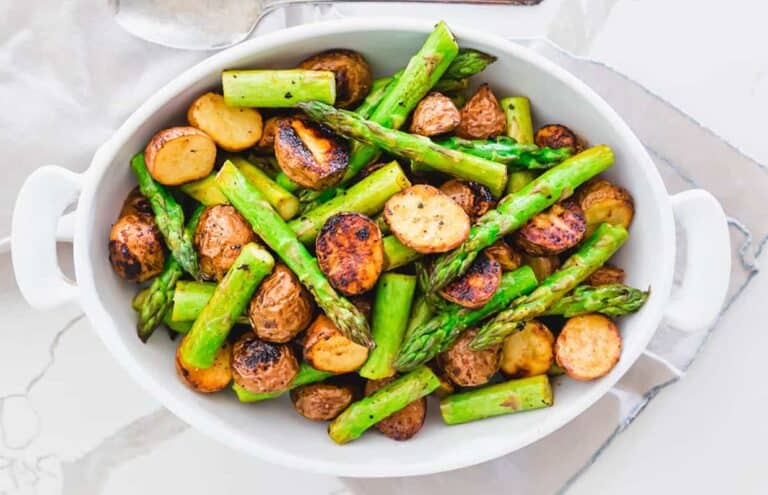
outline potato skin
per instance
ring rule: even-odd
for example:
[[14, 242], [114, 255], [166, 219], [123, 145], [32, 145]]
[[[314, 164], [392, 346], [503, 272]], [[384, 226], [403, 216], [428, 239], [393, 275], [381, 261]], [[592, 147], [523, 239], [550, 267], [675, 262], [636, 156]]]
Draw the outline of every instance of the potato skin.
[[227, 387], [232, 380], [231, 358], [232, 352], [232, 345], [226, 341], [216, 354], [213, 364], [210, 368], [202, 369], [193, 367], [183, 362], [181, 356], [181, 344], [182, 340], [177, 348], [175, 359], [175, 366], [177, 374], [180, 380], [193, 390], [203, 393], [210, 393], [219, 391]]
[[304, 359], [317, 369], [339, 374], [355, 371], [364, 364], [368, 356], [368, 349], [346, 338], [327, 316], [320, 314], [306, 331], [303, 344], [303, 351]]
[[135, 189], [129, 193], [124, 202], [118, 219], [112, 227], [109, 236], [108, 247], [110, 263], [115, 273], [122, 278], [131, 281], [142, 282], [160, 274], [163, 269], [166, 257], [163, 238], [155, 222], [151, 206], [148, 200]]
[[562, 262], [558, 256], [531, 256], [523, 252], [522, 257], [522, 265], [529, 265], [533, 271], [538, 281], [540, 282], [554, 273], [560, 266]]
[[133, 214], [140, 216], [147, 216], [153, 220], [154, 218], [154, 213], [150, 201], [142, 194], [141, 194], [138, 186], [131, 190], [124, 201], [120, 211], [119, 216], [123, 216]]
[[485, 249], [485, 254], [499, 262], [503, 271], [512, 271], [518, 269], [522, 264], [522, 256], [515, 250], [504, 240], [499, 240]]
[[482, 84], [461, 109], [461, 120], [454, 133], [460, 137], [470, 139], [485, 139], [503, 134], [506, 128], [506, 119], [503, 111], [497, 99], [487, 84]]
[[486, 252], [482, 252], [475, 260], [465, 274], [450, 283], [438, 293], [445, 299], [467, 308], [475, 309], [483, 306], [490, 300], [500, 285], [502, 273], [501, 265], [495, 258], [488, 256]]
[[552, 205], [549, 209], [536, 215], [517, 231], [515, 238], [516, 245], [529, 254], [536, 256], [548, 256], [561, 253], [577, 245], [584, 238], [586, 230], [586, 219], [583, 211], [576, 201], [567, 201]]
[[260, 112], [254, 108], [236, 107], [227, 106], [222, 95], [212, 92], [208, 92], [197, 98], [190, 106], [187, 112], [187, 118], [190, 124], [206, 133], [224, 150], [235, 152], [244, 150], [253, 147], [260, 140], [263, 128], [263, 122]]
[[250, 391], [257, 393], [279, 391], [287, 388], [299, 370], [299, 364], [290, 346], [286, 344], [277, 344], [266, 342], [260, 339], [253, 332], [247, 332], [234, 344], [232, 355], [232, 373], [235, 382]]
[[372, 84], [372, 74], [368, 63], [360, 53], [346, 49], [330, 49], [310, 57], [299, 64], [299, 68], [313, 70], [325, 70], [334, 72], [336, 84], [336, 97], [335, 106], [346, 109], [353, 107], [362, 101], [369, 92]]
[[197, 225], [194, 236], [194, 243], [199, 255], [200, 272], [202, 277], [209, 280], [221, 280], [239, 254], [242, 246], [250, 242], [256, 241], [256, 236], [250, 225], [232, 205], [215, 205], [206, 207]]
[[542, 127], [536, 131], [534, 139], [535, 144], [540, 147], [559, 148], [569, 148], [572, 154], [580, 153], [585, 147], [583, 142], [579, 139], [577, 135], [566, 126], [558, 124], [551, 124]]
[[383, 269], [384, 255], [381, 231], [375, 222], [362, 214], [354, 213], [340, 213], [329, 218], [324, 224], [316, 240], [316, 252], [318, 264], [332, 286], [347, 296], [359, 295], [368, 291], [374, 287]]
[[500, 345], [477, 351], [470, 349], [469, 345], [477, 334], [477, 328], [470, 328], [462, 333], [450, 348], [438, 355], [438, 362], [450, 379], [457, 385], [464, 387], [476, 386], [486, 384], [500, 368]]
[[588, 285], [596, 286], [614, 284], [623, 284], [626, 278], [626, 274], [623, 269], [610, 264], [606, 264], [591, 274], [585, 282]]
[[494, 201], [490, 190], [485, 186], [473, 181], [465, 181], [457, 179], [451, 179], [441, 185], [439, 189], [462, 207], [462, 208], [473, 221], [483, 215], [494, 206]]
[[194, 127], [188, 126], [180, 126], [162, 130], [155, 134], [145, 148], [145, 163], [150, 174], [160, 184], [173, 186], [204, 178], [210, 174], [214, 167], [216, 156], [216, 145], [212, 138], [202, 131]]
[[304, 119], [292, 117], [280, 119], [277, 123], [274, 145], [275, 156], [281, 169], [289, 178], [303, 187], [315, 190], [321, 190], [336, 184], [341, 180], [347, 168], [349, 157], [346, 143], [322, 125]]
[[461, 114], [451, 99], [444, 95], [438, 92], [432, 92], [423, 98], [417, 105], [412, 114], [410, 129], [410, 133], [426, 136], [432, 136], [447, 133], [452, 131], [458, 126], [461, 121]]
[[587, 314], [569, 319], [558, 336], [555, 345], [555, 356], [557, 365], [563, 369], [568, 376], [576, 380], [587, 381], [602, 377], [611, 371], [620, 358], [622, 346], [622, 339], [615, 324], [608, 318], [599, 314]]
[[315, 383], [296, 388], [290, 392], [290, 397], [296, 411], [305, 418], [316, 421], [328, 421], [332, 420], [345, 410], [353, 400], [354, 396], [352, 388], [328, 383]]
[[301, 284], [292, 271], [282, 264], [278, 264], [270, 275], [261, 282], [250, 303], [248, 313], [251, 326], [258, 337], [268, 342], [279, 343], [287, 343], [302, 331], [307, 328], [312, 321], [315, 309], [315, 304], [311, 295]]
[[599, 224], [605, 222], [617, 225], [621, 225], [628, 229], [634, 217], [634, 201], [631, 195], [627, 190], [604, 179], [597, 178], [589, 181], [577, 189], [574, 199], [578, 202], [584, 212], [587, 224], [587, 235], [590, 235]]
[[512, 378], [522, 378], [544, 374], [550, 369], [554, 361], [554, 337], [550, 330], [541, 322], [537, 320], [530, 320], [522, 330], [507, 337], [502, 344], [500, 369], [503, 373]]
[[274, 144], [276, 135], [280, 120], [286, 118], [280, 115], [270, 117], [264, 121], [262, 132], [259, 140], [256, 145], [259, 151], [270, 153], [274, 152]]
[[[422, 397], [384, 419], [378, 422], [375, 426], [379, 431], [389, 438], [399, 441], [408, 440], [417, 434], [423, 426], [426, 417], [427, 403], [426, 398]], [[367, 381], [364, 390], [366, 396], [371, 395], [378, 390], [395, 379], [394, 377], [384, 379]]]

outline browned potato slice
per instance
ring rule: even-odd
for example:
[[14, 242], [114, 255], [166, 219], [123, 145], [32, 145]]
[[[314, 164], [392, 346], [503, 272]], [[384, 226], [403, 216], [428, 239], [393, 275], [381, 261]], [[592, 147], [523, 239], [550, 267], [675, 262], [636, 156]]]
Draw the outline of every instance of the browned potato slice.
[[440, 186], [440, 191], [447, 195], [464, 209], [468, 216], [473, 220], [483, 215], [494, 206], [493, 198], [489, 189], [484, 185], [471, 181], [464, 181], [456, 179], [451, 179]]
[[200, 273], [203, 278], [221, 280], [237, 257], [242, 246], [250, 242], [254, 242], [256, 237], [250, 225], [232, 205], [214, 205], [206, 208], [200, 218], [194, 234], [194, 243], [199, 255]]
[[283, 116], [272, 116], [264, 121], [262, 133], [256, 146], [260, 152], [261, 151], [270, 153], [274, 151], [274, 144], [276, 135], [280, 120], [286, 118]]
[[559, 148], [569, 148], [573, 154], [583, 151], [585, 145], [576, 134], [567, 127], [563, 125], [555, 124], [551, 124], [543, 127], [536, 131], [534, 139], [535, 144], [540, 147]]
[[502, 344], [501, 359], [501, 369], [504, 374], [513, 378], [529, 377], [546, 373], [552, 367], [554, 356], [554, 337], [548, 328], [541, 322], [537, 320], [528, 321], [522, 330], [505, 338]]
[[484, 250], [485, 254], [499, 262], [503, 271], [514, 271], [522, 265], [522, 258], [520, 254], [511, 247], [508, 243], [503, 240], [499, 240]]
[[437, 189], [429, 185], [419, 184], [408, 188], [392, 196], [386, 203], [384, 209], [384, 217], [394, 235], [404, 244], [421, 253], [441, 253], [453, 249], [462, 243], [469, 236], [470, 222], [469, 217], [459, 205]]
[[497, 99], [487, 84], [482, 84], [461, 109], [461, 120], [455, 132], [459, 137], [470, 139], [485, 139], [503, 134], [506, 128], [506, 119], [503, 111]]
[[471, 350], [469, 346], [477, 334], [477, 328], [472, 328], [464, 331], [454, 343], [445, 351], [438, 355], [438, 363], [444, 370], [447, 376], [457, 385], [464, 387], [476, 386], [486, 384], [500, 368], [500, 346], [494, 346], [478, 351]]
[[110, 263], [116, 274], [122, 278], [132, 281], [142, 282], [155, 276], [162, 272], [165, 261], [164, 241], [155, 221], [151, 206], [146, 198], [135, 189], [129, 193], [124, 202], [118, 219], [112, 227], [110, 232], [108, 247]]
[[227, 106], [222, 95], [211, 92], [199, 96], [187, 110], [187, 119], [191, 125], [203, 131], [211, 137], [218, 146], [228, 151], [241, 151], [253, 147], [261, 138], [263, 122], [260, 112], [253, 108]]
[[533, 256], [523, 253], [522, 256], [522, 265], [527, 265], [531, 267], [538, 281], [542, 281], [554, 273], [561, 266], [561, 259], [557, 256]]
[[216, 157], [216, 145], [213, 139], [204, 132], [194, 127], [174, 127], [162, 130], [153, 136], [145, 149], [145, 160], [148, 171], [157, 182], [166, 185], [178, 185], [203, 178], [209, 175], [213, 169]]
[[531, 255], [538, 256], [553, 255], [561, 253], [577, 245], [584, 237], [586, 229], [586, 223], [584, 213], [579, 205], [574, 201], [553, 204], [549, 209], [536, 215], [517, 231], [515, 237], [516, 245]]
[[232, 371], [230, 362], [232, 353], [232, 346], [226, 341], [223, 346], [218, 350], [215, 356], [214, 361], [211, 367], [204, 369], [193, 367], [183, 362], [181, 356], [181, 342], [177, 348], [175, 360], [175, 365], [177, 374], [181, 381], [194, 390], [198, 392], [207, 393], [216, 392], [225, 388], [232, 381]]
[[557, 365], [564, 369], [566, 374], [573, 379], [586, 381], [595, 379], [605, 375], [613, 369], [620, 357], [622, 345], [622, 339], [614, 323], [608, 318], [599, 314], [589, 314], [570, 318], [565, 324], [555, 343], [555, 356]]
[[615, 225], [621, 225], [628, 229], [634, 216], [634, 200], [627, 190], [604, 179], [592, 179], [576, 191], [575, 199], [584, 211], [587, 225], [587, 235], [591, 235], [600, 223], [609, 223]]
[[136, 187], [130, 191], [123, 204], [119, 214], [120, 217], [131, 214], [139, 216], [147, 216], [154, 220], [154, 212], [149, 201], [140, 191], [138, 187]]
[[357, 52], [346, 49], [332, 49], [320, 53], [305, 60], [298, 67], [302, 69], [315, 70], [325, 70], [334, 72], [336, 84], [336, 97], [335, 106], [342, 108], [352, 108], [363, 100], [370, 90], [372, 82], [372, 75], [369, 65], [363, 56]]
[[278, 120], [274, 144], [275, 155], [280, 167], [289, 178], [303, 187], [315, 190], [321, 190], [336, 184], [341, 180], [348, 166], [348, 153], [346, 143], [323, 126], [313, 122], [293, 117]]
[[332, 286], [344, 294], [350, 296], [362, 294], [374, 287], [383, 269], [384, 255], [381, 231], [373, 220], [361, 214], [355, 213], [340, 213], [329, 218], [323, 226], [316, 240], [316, 253], [319, 266], [328, 279]]
[[[423, 426], [426, 416], [427, 402], [424, 396], [384, 419], [378, 422], [375, 426], [379, 431], [389, 438], [400, 441], [408, 440], [418, 433]], [[367, 397], [395, 379], [395, 377], [391, 377], [379, 380], [370, 380], [366, 382], [365, 389], [365, 394]]]
[[354, 371], [361, 367], [368, 357], [368, 349], [346, 338], [328, 317], [321, 313], [307, 330], [303, 346], [304, 359], [317, 369], [334, 373], [346, 373]]
[[607, 264], [597, 269], [586, 281], [586, 284], [594, 286], [614, 284], [623, 284], [626, 277], [624, 270], [611, 264]]
[[475, 260], [465, 274], [451, 282], [439, 292], [442, 297], [449, 301], [471, 309], [480, 308], [490, 300], [498, 288], [501, 281], [502, 271], [500, 263], [495, 259], [482, 252]]
[[341, 386], [329, 383], [315, 383], [296, 388], [289, 393], [294, 406], [298, 413], [308, 419], [318, 421], [328, 421], [333, 419], [346, 409], [353, 400], [353, 392], [350, 387]]
[[450, 132], [454, 130], [459, 124], [461, 120], [461, 114], [451, 99], [440, 93], [436, 92], [432, 92], [422, 99], [413, 111], [410, 128], [410, 133], [419, 134], [425, 136], [432, 136]]
[[299, 364], [290, 346], [286, 344], [277, 344], [266, 342], [260, 339], [253, 332], [247, 332], [235, 343], [232, 353], [232, 373], [235, 382], [244, 388], [255, 393], [272, 392], [286, 389], [298, 372]]
[[258, 337], [268, 342], [281, 343], [289, 342], [312, 322], [315, 306], [313, 298], [298, 280], [294, 273], [283, 264], [278, 264], [270, 275], [262, 281], [251, 300], [248, 313], [251, 326]]

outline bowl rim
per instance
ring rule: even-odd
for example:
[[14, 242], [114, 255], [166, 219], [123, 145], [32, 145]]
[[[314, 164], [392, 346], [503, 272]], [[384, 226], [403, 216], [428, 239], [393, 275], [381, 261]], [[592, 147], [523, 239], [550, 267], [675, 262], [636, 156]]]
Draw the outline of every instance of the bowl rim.
[[669, 197], [660, 175], [644, 147], [620, 116], [598, 95], [578, 78], [536, 52], [502, 37], [452, 23], [451, 30], [457, 37], [471, 42], [495, 47], [505, 55], [511, 55], [546, 72], [552, 77], [578, 93], [605, 118], [631, 147], [627, 152], [643, 170], [655, 201], [661, 202], [658, 236], [659, 244], [666, 247], [656, 266], [664, 275], [662, 284], [655, 286], [651, 299], [644, 309], [646, 324], [652, 326], [635, 347], [625, 349], [618, 366], [624, 367], [595, 382], [568, 407], [546, 416], [538, 426], [481, 451], [464, 450], [450, 459], [433, 460], [428, 458], [419, 463], [350, 463], [297, 456], [272, 445], [254, 442], [236, 434], [232, 425], [188, 400], [178, 399], [157, 379], [137, 361], [118, 335], [117, 326], [97, 296], [94, 275], [88, 257], [91, 233], [88, 228], [94, 214], [95, 185], [99, 183], [126, 141], [165, 104], [193, 84], [237, 59], [278, 46], [283, 43], [312, 39], [332, 34], [398, 30], [409, 33], [429, 33], [435, 25], [433, 21], [393, 17], [343, 19], [296, 26], [260, 36], [212, 55], [177, 76], [145, 101], [96, 152], [89, 167], [84, 173], [83, 186], [77, 210], [73, 253], [82, 306], [94, 329], [121, 364], [139, 384], [177, 416], [209, 436], [232, 447], [269, 462], [316, 473], [350, 477], [398, 477], [431, 474], [467, 467], [505, 455], [539, 440], [565, 425], [604, 396], [644, 352], [660, 321], [671, 290], [675, 255], [675, 229]]

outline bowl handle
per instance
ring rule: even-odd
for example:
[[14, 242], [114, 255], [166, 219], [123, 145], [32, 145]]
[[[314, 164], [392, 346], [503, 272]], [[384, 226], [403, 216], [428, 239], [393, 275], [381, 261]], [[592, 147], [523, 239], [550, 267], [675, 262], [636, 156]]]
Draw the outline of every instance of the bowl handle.
[[75, 203], [81, 189], [82, 176], [61, 167], [49, 165], [39, 168], [28, 177], [22, 186], [16, 201], [12, 219], [11, 236], [11, 254], [16, 280], [22, 294], [28, 303], [34, 308], [44, 310], [55, 309], [69, 303], [77, 302], [79, 293], [76, 283], [63, 274], [58, 263], [56, 248], [57, 240], [71, 242], [73, 229], [72, 214], [62, 215], [66, 208]]
[[721, 206], [715, 197], [708, 192], [700, 189], [681, 192], [670, 197], [677, 226], [685, 233], [685, 263], [683, 276], [679, 286], [673, 292], [665, 312], [665, 321], [673, 327], [685, 331], [696, 331], [707, 327], [713, 323], [719, 315], [726, 296], [730, 277], [731, 255], [727, 219]]

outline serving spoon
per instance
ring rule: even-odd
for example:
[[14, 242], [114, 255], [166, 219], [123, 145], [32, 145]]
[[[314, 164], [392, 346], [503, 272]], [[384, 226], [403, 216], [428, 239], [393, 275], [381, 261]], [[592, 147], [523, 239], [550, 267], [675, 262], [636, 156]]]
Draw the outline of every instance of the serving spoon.
[[[174, 48], [190, 50], [218, 50], [234, 45], [246, 39], [266, 15], [283, 6], [298, 4], [331, 4], [336, 2], [329, 0], [130, 0], [110, 0], [118, 23], [131, 34], [154, 43]], [[421, 3], [476, 4], [535, 5], [544, 0], [408, 0], [404, 2], [400, 3], [417, 2]], [[397, 0], [338, 0], [339, 3], [352, 2], [392, 2]]]

